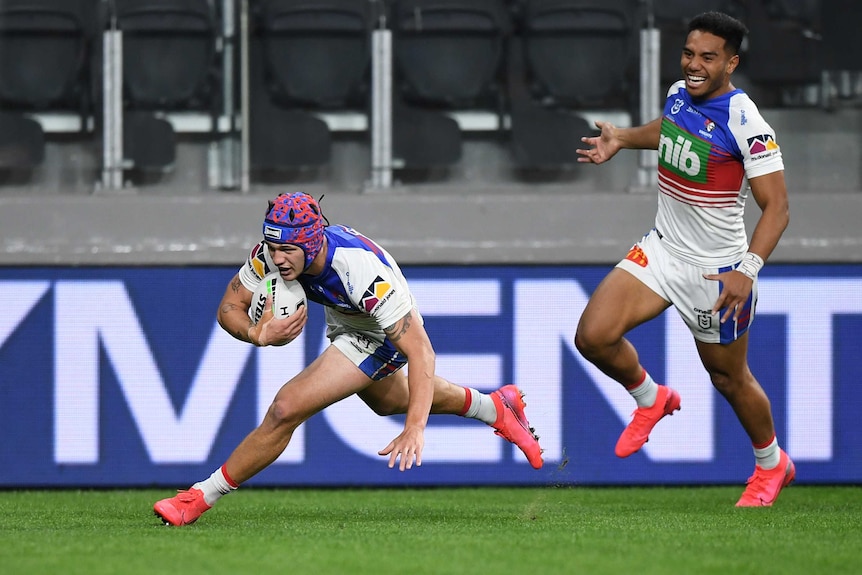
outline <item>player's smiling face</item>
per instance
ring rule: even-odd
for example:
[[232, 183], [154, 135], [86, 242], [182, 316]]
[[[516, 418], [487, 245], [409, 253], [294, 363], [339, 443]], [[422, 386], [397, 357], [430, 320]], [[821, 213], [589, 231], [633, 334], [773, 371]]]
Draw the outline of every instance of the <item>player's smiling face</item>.
[[273, 262], [277, 267], [282, 278], [286, 280], [295, 280], [302, 274], [305, 263], [305, 254], [301, 248], [292, 244], [279, 244], [266, 241], [266, 245]]
[[682, 52], [681, 66], [688, 93], [695, 99], [702, 100], [717, 97], [734, 89], [729, 79], [739, 62], [739, 55], [727, 53], [725, 39], [704, 31], [694, 30], [688, 35], [687, 40]]

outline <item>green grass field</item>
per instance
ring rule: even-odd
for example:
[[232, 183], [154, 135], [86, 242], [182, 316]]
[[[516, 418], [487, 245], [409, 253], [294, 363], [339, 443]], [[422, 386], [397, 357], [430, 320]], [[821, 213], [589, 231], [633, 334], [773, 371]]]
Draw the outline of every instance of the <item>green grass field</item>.
[[170, 495], [170, 490], [0, 491], [0, 571], [9, 574], [151, 574], [156, 573], [262, 575], [266, 573], [353, 574], [610, 574], [833, 574], [862, 572], [862, 487], [791, 486], [771, 509], [737, 509], [733, 506], [742, 486], [720, 487], [616, 488], [555, 487], [519, 488], [307, 490], [245, 488], [223, 499], [194, 526], [168, 529], [151, 512], [153, 501]]

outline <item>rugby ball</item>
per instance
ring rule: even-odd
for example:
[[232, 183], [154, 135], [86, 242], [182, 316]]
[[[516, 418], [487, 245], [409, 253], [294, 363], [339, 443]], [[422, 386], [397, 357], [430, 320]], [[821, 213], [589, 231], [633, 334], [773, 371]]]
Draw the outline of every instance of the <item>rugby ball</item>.
[[272, 307], [274, 317], [279, 319], [288, 317], [301, 307], [306, 305], [306, 296], [303, 288], [298, 281], [285, 281], [277, 271], [269, 274], [263, 278], [254, 291], [248, 313], [252, 322], [256, 325], [265, 312], [267, 297], [272, 296]]

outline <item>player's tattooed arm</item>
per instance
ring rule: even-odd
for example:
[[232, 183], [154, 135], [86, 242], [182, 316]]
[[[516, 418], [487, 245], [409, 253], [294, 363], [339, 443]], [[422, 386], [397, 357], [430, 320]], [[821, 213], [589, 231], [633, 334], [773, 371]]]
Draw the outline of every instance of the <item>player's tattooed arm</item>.
[[[255, 343], [248, 332], [256, 325], [253, 322], [249, 321], [247, 326], [243, 329], [237, 328], [232, 330], [231, 334], [237, 339], [251, 343]], [[241, 309], [240, 306], [233, 303], [225, 303], [220, 309], [222, 316], [227, 314], [236, 309]]]
[[251, 343], [255, 343], [254, 339], [251, 336], [250, 331], [255, 327], [255, 323], [249, 322], [244, 331], [240, 329], [235, 330], [233, 334], [235, 338], [244, 341]]
[[229, 282], [218, 308], [217, 319], [220, 326], [229, 334], [236, 339], [258, 345], [251, 333], [253, 327], [255, 327], [247, 313], [250, 303], [250, 292], [243, 285], [237, 273]]
[[250, 322], [244, 334], [241, 332], [237, 332], [235, 338], [245, 341], [259, 347], [259, 344], [254, 338], [251, 333], [256, 324]]
[[395, 323], [388, 327], [384, 328], [384, 332], [393, 343], [398, 342], [403, 336], [409, 328], [412, 323], [413, 319], [411, 311]]
[[221, 308], [221, 312], [222, 314], [226, 314], [236, 309], [240, 309], [238, 308], [240, 307], [233, 303], [225, 303]]

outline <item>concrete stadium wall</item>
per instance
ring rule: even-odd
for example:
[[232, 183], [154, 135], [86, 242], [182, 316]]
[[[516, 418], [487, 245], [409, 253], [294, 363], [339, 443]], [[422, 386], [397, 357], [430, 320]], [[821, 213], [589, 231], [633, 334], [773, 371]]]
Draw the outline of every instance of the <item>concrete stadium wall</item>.
[[[345, 152], [325, 178], [255, 184], [250, 194], [207, 189], [202, 183], [206, 173], [204, 146], [185, 148], [175, 171], [161, 183], [118, 193], [94, 193], [88, 179], [81, 176], [82, 152], [75, 148], [53, 148], [48, 165], [33, 184], [0, 186], [0, 265], [233, 265], [241, 262], [250, 246], [259, 239], [260, 222], [267, 200], [281, 191], [299, 189], [325, 197], [321, 205], [331, 222], [348, 224], [383, 243], [402, 264], [557, 263], [615, 263], [652, 224], [656, 202], [655, 191], [633, 192], [628, 189], [637, 172], [637, 153], [626, 151], [605, 166], [580, 166], [552, 181], [529, 182], [514, 175], [501, 147], [480, 142], [467, 145], [462, 163], [436, 181], [407, 182], [384, 192], [363, 192], [362, 152]], [[784, 156], [791, 201], [791, 223], [771, 262], [862, 262], [862, 111], [850, 108], [831, 113], [807, 109], [764, 111], [776, 130]], [[760, 210], [750, 199], [745, 220], [754, 222]]]

